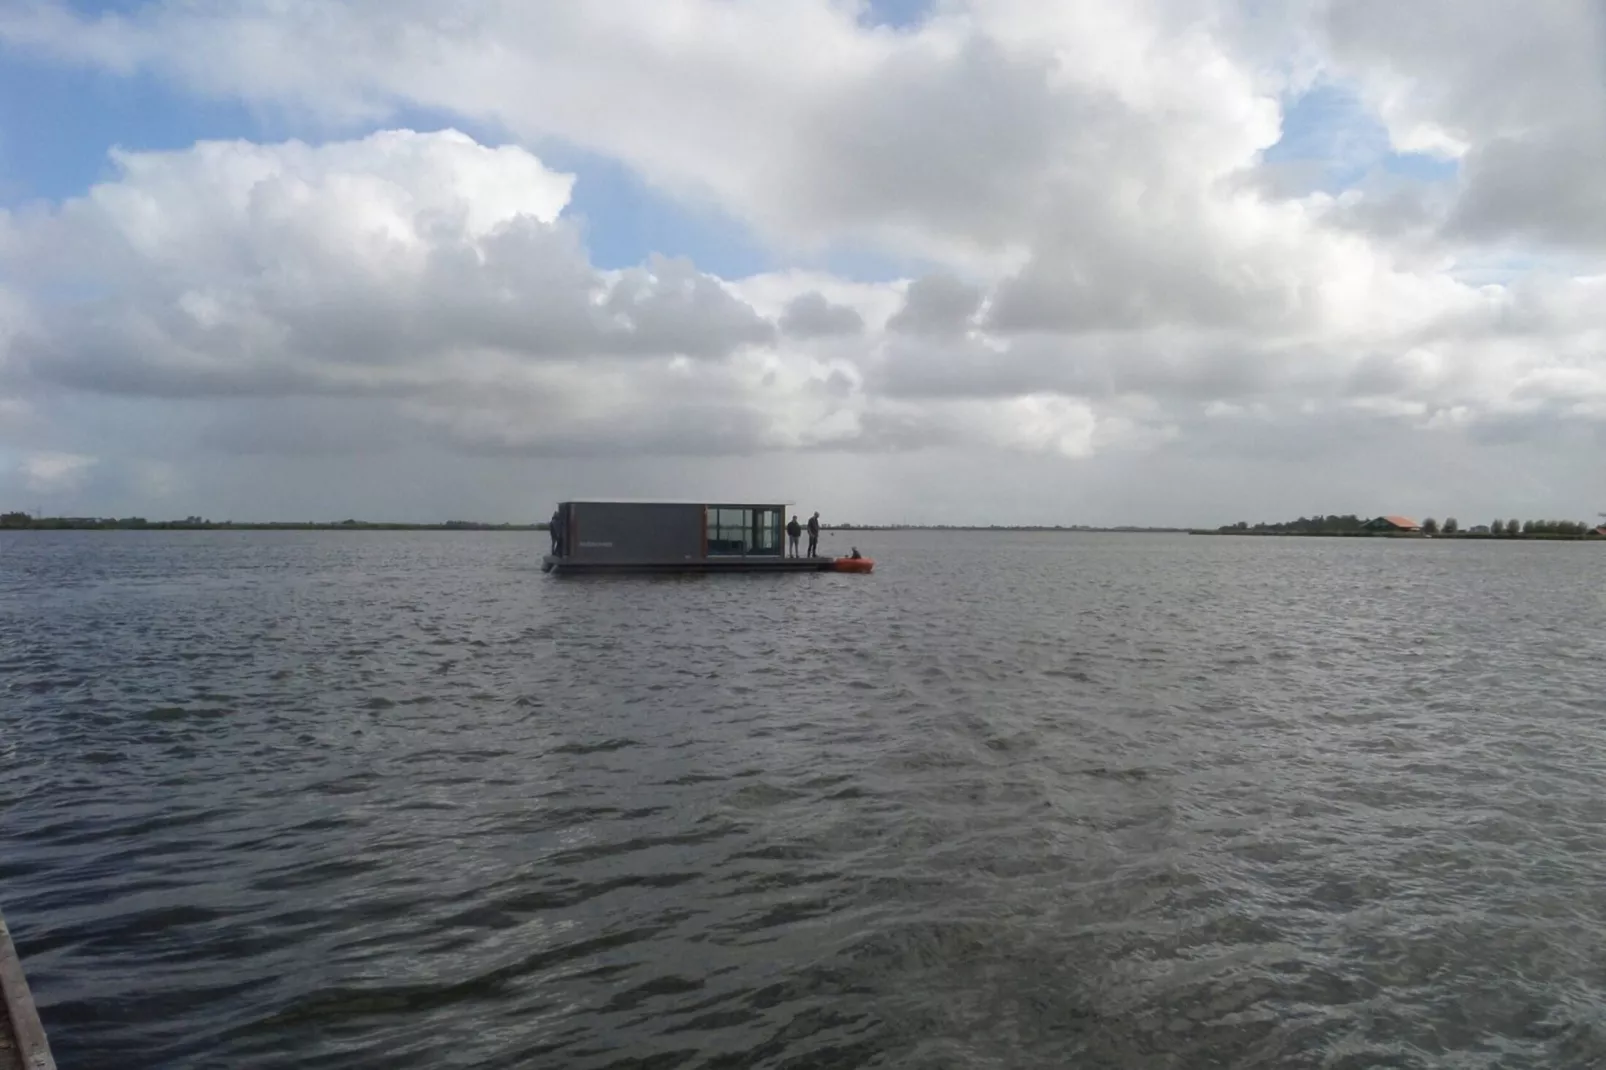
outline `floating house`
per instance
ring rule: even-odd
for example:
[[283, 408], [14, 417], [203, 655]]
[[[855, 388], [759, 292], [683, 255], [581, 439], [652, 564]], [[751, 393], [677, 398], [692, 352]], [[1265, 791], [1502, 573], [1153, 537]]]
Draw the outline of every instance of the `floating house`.
[[668, 573], [870, 571], [874, 563], [867, 558], [788, 557], [785, 529], [789, 519], [788, 503], [762, 503], [572, 500], [558, 505], [552, 551], [542, 559], [543, 571], [551, 573], [648, 572]]

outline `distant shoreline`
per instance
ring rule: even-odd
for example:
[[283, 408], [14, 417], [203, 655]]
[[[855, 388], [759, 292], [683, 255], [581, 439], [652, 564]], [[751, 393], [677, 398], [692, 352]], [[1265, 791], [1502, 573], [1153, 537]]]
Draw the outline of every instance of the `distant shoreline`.
[[1276, 538], [1368, 538], [1422, 540], [1524, 541], [1606, 541], [1606, 537], [1589, 532], [1581, 534], [1567, 534], [1550, 532], [1540, 533], [1495, 534], [1491, 532], [1461, 532], [1425, 534], [1421, 532], [1391, 531], [1297, 531], [1190, 529], [1187, 533], [1191, 535]]
[[1070, 534], [1083, 533], [1161, 534], [1185, 534], [1191, 530], [1184, 527], [1150, 527], [1128, 526], [1100, 527], [1077, 525], [940, 525], [894, 524], [871, 525], [847, 524], [821, 527], [823, 531], [848, 533], [857, 532], [910, 531], [993, 532], [1054, 532]]
[[0, 524], [0, 530], [23, 531], [79, 530], [84, 531], [264, 531], [272, 530], [303, 531], [546, 531], [547, 524], [499, 524], [472, 522], [418, 523], [344, 521], [331, 523], [315, 522], [223, 522], [92, 520], [82, 520], [75, 518], [40, 518], [21, 523]]
[[[911, 531], [969, 533], [1146, 534], [1174, 534], [1274, 538], [1314, 538], [1435, 539], [1502, 541], [1606, 541], [1606, 537], [1592, 533], [1531, 532], [1514, 534], [1466, 531], [1426, 534], [1419, 531], [1338, 531], [1274, 530], [1168, 527], [1057, 525], [979, 525], [849, 524], [821, 527], [825, 534], [844, 534]], [[19, 521], [13, 514], [0, 524], [0, 531], [293, 531], [546, 532], [547, 523], [497, 523], [470, 521], [419, 523], [347, 520], [338, 522], [284, 521], [247, 522], [198, 520], [150, 521], [139, 518], [29, 518]]]
[[[470, 531], [548, 531], [549, 525], [544, 522], [523, 524], [468, 521], [452, 521], [441, 523], [414, 523], [348, 520], [338, 522], [266, 521], [261, 522], [215, 521], [199, 518], [165, 521], [152, 521], [141, 518], [106, 518], [22, 517], [19, 513], [0, 517], [0, 530], [252, 530], [299, 530]], [[1080, 525], [931, 525], [909, 524], [843, 524], [822, 526], [822, 531], [847, 533], [901, 531], [1004, 532], [1120, 533], [1187, 533], [1189, 529], [1182, 527], [1159, 528], [1134, 526], [1097, 527]]]

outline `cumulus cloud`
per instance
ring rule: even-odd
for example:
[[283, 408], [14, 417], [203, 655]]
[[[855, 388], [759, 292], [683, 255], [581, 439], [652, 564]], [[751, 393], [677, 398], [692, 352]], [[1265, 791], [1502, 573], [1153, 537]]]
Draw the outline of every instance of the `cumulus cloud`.
[[[1251, 465], [1298, 427], [1311, 464], [1380, 429], [1429, 441], [1544, 443], [1549, 428], [1606, 424], [1606, 209], [1598, 177], [1606, 134], [1606, 85], [1603, 16], [1589, 0], [1558, 0], [1527, 15], [1496, 3], [1323, 0], [1266, 7], [1227, 0], [1055, 6], [1029, 0], [954, 0], [902, 33], [865, 26], [853, 4], [819, 0], [736, 6], [717, 0], [630, 0], [594, 5], [468, 5], [450, 22], [421, 0], [164, 0], [93, 17], [51, 0], [0, 12], [0, 36], [13, 46], [122, 74], [151, 70], [197, 93], [283, 108], [312, 127], [364, 130], [322, 142], [211, 141], [173, 152], [115, 151], [113, 176], [79, 196], [0, 218], [0, 402], [46, 408], [77, 394], [219, 408], [193, 428], [195, 447], [231, 457], [351, 457], [413, 445], [480, 458], [736, 457], [828, 450], [869, 456], [965, 449], [1114, 466], [1193, 455]], [[582, 175], [557, 172], [538, 155], [553, 139], [609, 158], [672, 199], [717, 203], [777, 256], [867, 247], [919, 265], [910, 278], [846, 279], [816, 270], [720, 279], [690, 259], [655, 255], [623, 270], [599, 270], [565, 213]], [[1290, 122], [1288, 103], [1318, 83], [1346, 85], [1395, 148], [1457, 160], [1456, 178], [1436, 185], [1372, 174], [1346, 190], [1313, 192], [1264, 163]], [[408, 108], [426, 108], [490, 128], [509, 144], [383, 127]]]
[[572, 230], [558, 220], [571, 183], [522, 150], [480, 146], [462, 134], [385, 131], [357, 141], [319, 146], [204, 143], [182, 153], [117, 153], [120, 176], [47, 215], [17, 221], [7, 259], [93, 290], [92, 299], [34, 310], [50, 322], [13, 340], [12, 353], [33, 377], [79, 389], [166, 396], [417, 393], [487, 350], [532, 360], [676, 356], [718, 360], [739, 346], [769, 342], [775, 329], [713, 279], [683, 261], [655, 258], [639, 268], [604, 274], [591, 267]]

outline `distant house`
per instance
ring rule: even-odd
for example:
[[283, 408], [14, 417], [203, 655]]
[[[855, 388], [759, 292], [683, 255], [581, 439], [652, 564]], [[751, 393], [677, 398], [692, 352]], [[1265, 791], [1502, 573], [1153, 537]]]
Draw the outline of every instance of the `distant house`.
[[1600, 537], [1606, 537], [1606, 525], [1602, 525], [1593, 529], [1591, 533], [1592, 535]]
[[1405, 533], [1421, 532], [1421, 526], [1414, 520], [1401, 516], [1379, 516], [1365, 523], [1364, 528], [1369, 531]]
[[1489, 525], [1476, 525], [1469, 529], [1469, 534], [1490, 534], [1491, 530]]

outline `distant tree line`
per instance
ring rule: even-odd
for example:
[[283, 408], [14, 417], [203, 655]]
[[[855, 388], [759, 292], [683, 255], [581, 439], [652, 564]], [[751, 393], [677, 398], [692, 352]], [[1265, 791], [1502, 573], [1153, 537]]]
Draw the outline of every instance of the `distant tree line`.
[[106, 518], [100, 517], [36, 517], [24, 512], [7, 512], [0, 515], [0, 528], [22, 528], [50, 530], [176, 528], [197, 528], [217, 526], [210, 521], [198, 516], [187, 517], [181, 520], [151, 521], [143, 517]]
[[1590, 534], [1594, 529], [1593, 525], [1580, 521], [1530, 520], [1519, 522], [1516, 518], [1503, 521], [1497, 519], [1490, 524], [1490, 534], [1508, 537], [1519, 537], [1525, 535], [1547, 535], [1580, 536]]
[[1366, 520], [1351, 514], [1301, 517], [1296, 520], [1277, 523], [1269, 523], [1262, 521], [1252, 525], [1245, 521], [1223, 526], [1222, 531], [1248, 531], [1270, 533], [1295, 533], [1312, 534], [1362, 532], [1365, 528]]
[[364, 521], [348, 519], [335, 523], [313, 522], [257, 522], [215, 521], [199, 516], [191, 516], [176, 520], [152, 521], [142, 517], [107, 518], [91, 517], [36, 517], [24, 512], [0, 512], [0, 529], [67, 530], [415, 530], [545, 530], [546, 524], [497, 524], [455, 520], [437, 524], [418, 524]]
[[[1488, 535], [1504, 537], [1541, 536], [1565, 536], [1576, 537], [1589, 535], [1593, 530], [1593, 526], [1580, 521], [1532, 520], [1520, 522], [1516, 519], [1502, 520], [1496, 519], [1489, 524]], [[1441, 524], [1431, 517], [1423, 521], [1422, 529], [1425, 534], [1452, 534], [1463, 533], [1458, 522], [1454, 517], [1448, 518]]]
[[[1241, 532], [1273, 534], [1366, 534], [1368, 521], [1353, 514], [1301, 517], [1295, 520], [1277, 523], [1260, 522], [1252, 525], [1245, 521], [1223, 526], [1216, 530], [1225, 533]], [[1518, 538], [1525, 537], [1581, 537], [1590, 535], [1595, 530], [1592, 525], [1579, 521], [1533, 520], [1522, 521], [1510, 519], [1492, 521], [1486, 534], [1496, 537]], [[1485, 535], [1481, 529], [1465, 530], [1455, 517], [1447, 517], [1441, 522], [1431, 516], [1421, 522], [1421, 532], [1427, 535]]]

